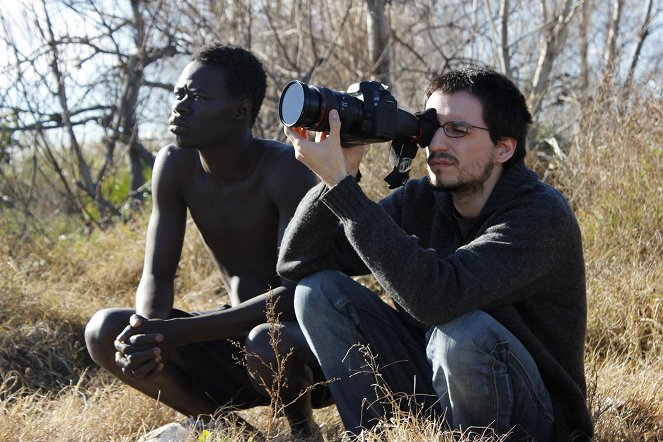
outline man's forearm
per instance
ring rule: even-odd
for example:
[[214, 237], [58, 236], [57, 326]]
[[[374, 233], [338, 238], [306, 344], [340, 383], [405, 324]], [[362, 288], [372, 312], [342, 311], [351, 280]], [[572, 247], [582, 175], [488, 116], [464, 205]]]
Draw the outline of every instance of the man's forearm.
[[284, 278], [294, 281], [298, 280], [307, 275], [323, 269], [341, 269], [341, 265], [336, 260], [337, 256], [335, 252], [337, 241], [345, 241], [339, 237], [339, 219], [319, 200], [327, 190], [323, 182], [308, 192], [301, 202], [284, 235], [281, 245], [277, 269], [278, 273]]
[[172, 329], [176, 345], [183, 345], [198, 342], [230, 338], [248, 335], [251, 330], [258, 325], [268, 322], [267, 311], [270, 303], [274, 303], [275, 322], [295, 320], [293, 304], [294, 290], [287, 287], [278, 287], [248, 300], [238, 305], [228, 309], [211, 312], [196, 316], [174, 318], [168, 321]]
[[157, 284], [152, 277], [143, 276], [136, 291], [136, 313], [139, 315], [149, 319], [168, 319], [172, 310], [174, 301], [174, 287], [172, 283], [168, 284]]

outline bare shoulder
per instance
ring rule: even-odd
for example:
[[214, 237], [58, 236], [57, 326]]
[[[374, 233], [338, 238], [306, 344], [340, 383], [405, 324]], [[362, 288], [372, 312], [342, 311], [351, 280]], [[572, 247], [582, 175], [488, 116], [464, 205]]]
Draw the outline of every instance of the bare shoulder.
[[298, 163], [294, 156], [294, 148], [290, 145], [275, 140], [257, 139], [257, 142], [260, 143], [264, 158], [269, 161], [276, 161], [288, 163], [293, 162]]
[[187, 149], [181, 148], [173, 144], [169, 144], [162, 147], [157, 154], [155, 161], [155, 167], [172, 167], [176, 164], [185, 169], [194, 165], [198, 157], [196, 151], [193, 149]]
[[260, 139], [259, 141], [263, 150], [261, 165], [264, 176], [268, 185], [284, 185], [288, 183], [294, 183], [303, 185], [314, 184], [316, 181], [315, 175], [304, 165], [295, 158], [294, 148], [290, 145], [272, 140], [266, 140]]
[[303, 164], [295, 158], [294, 148], [290, 145], [271, 140], [260, 140], [263, 150], [261, 165], [264, 184], [271, 199], [283, 212], [292, 213], [305, 193], [318, 182], [317, 177]]
[[198, 159], [196, 151], [192, 149], [183, 149], [173, 144], [169, 144], [161, 148], [157, 154], [153, 170], [153, 178], [162, 179], [166, 178], [170, 181], [178, 181], [183, 178], [190, 176]]

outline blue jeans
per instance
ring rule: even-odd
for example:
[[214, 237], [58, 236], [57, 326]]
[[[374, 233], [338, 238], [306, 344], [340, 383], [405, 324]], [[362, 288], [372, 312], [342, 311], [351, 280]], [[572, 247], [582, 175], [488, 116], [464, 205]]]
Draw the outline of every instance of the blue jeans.
[[472, 427], [490, 427], [500, 434], [512, 431], [514, 438], [534, 438], [542, 442], [552, 438], [553, 416], [552, 404], [535, 362], [517, 338], [489, 315], [481, 311], [473, 311], [447, 323], [422, 330], [410, 323], [406, 317], [386, 304], [374, 293], [339, 271], [323, 271], [301, 279], [295, 294], [295, 310], [302, 329], [328, 380], [336, 379], [329, 386], [346, 430], [356, 434], [400, 410], [416, 412], [419, 416], [443, 416], [451, 428], [470, 432]]

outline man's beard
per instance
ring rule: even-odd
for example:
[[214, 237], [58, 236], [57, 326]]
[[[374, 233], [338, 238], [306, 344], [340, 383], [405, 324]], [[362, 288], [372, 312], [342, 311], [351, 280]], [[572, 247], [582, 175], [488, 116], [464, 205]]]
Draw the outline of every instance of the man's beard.
[[[466, 169], [459, 169], [459, 176], [455, 182], [445, 183], [437, 180], [436, 176], [430, 172], [431, 182], [435, 191], [447, 191], [454, 194], [458, 199], [465, 199], [484, 192], [484, 184], [490, 176], [495, 165], [494, 157], [492, 156], [481, 165], [480, 160], [475, 160], [473, 167], [469, 171]], [[459, 161], [450, 155], [443, 153], [436, 153], [429, 156], [429, 160], [435, 157], [442, 157], [451, 161], [457, 166]], [[479, 169], [481, 173], [477, 176], [473, 176], [472, 172]]]

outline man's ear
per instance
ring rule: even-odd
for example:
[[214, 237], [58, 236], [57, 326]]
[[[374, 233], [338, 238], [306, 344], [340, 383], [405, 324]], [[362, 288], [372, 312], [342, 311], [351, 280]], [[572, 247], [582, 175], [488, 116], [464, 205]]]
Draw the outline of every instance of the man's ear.
[[243, 99], [238, 102], [235, 113], [235, 118], [239, 119], [248, 118], [250, 119], [252, 108], [252, 104], [249, 98]]
[[496, 150], [495, 157], [496, 162], [500, 163], [504, 163], [508, 161], [514, 154], [517, 146], [517, 140], [512, 137], [502, 137], [497, 143], [495, 147]]

